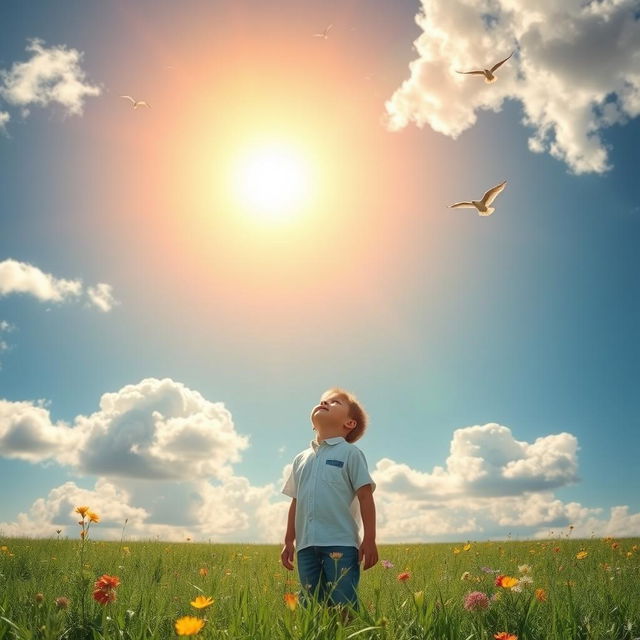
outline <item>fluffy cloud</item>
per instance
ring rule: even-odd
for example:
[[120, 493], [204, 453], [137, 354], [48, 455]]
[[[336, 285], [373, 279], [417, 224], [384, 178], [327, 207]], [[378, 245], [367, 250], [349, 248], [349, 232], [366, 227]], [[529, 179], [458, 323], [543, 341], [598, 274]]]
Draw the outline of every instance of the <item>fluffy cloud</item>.
[[113, 296], [113, 289], [111, 285], [104, 283], [100, 283], [93, 287], [87, 287], [87, 295], [91, 303], [104, 312], [110, 311], [117, 302]]
[[[583, 2], [578, 0], [556, 3], [545, 0], [453, 0], [445, 3], [434, 0], [422, 0], [422, 9], [415, 19], [423, 31], [414, 44], [419, 57], [409, 64], [410, 76], [386, 103], [389, 127], [394, 131], [414, 122], [421, 127], [427, 123], [436, 131], [455, 138], [476, 122], [478, 109], [499, 111], [507, 98], [521, 101], [525, 113], [524, 122], [535, 130], [528, 145], [535, 152], [547, 151], [554, 157], [567, 163], [575, 173], [602, 172], [609, 168], [607, 149], [601, 138], [601, 130], [614, 124], [620, 124], [640, 114], [640, 21], [636, 15], [637, 3], [633, 0], [616, 0]], [[498, 70], [496, 84], [485, 84], [481, 76], [459, 75], [456, 71], [490, 67], [516, 49], [516, 54]]]
[[8, 122], [10, 118], [10, 114], [6, 112], [0, 111], [0, 132], [4, 131], [6, 127], [6, 123]]
[[89, 84], [84, 71], [80, 65], [83, 54], [75, 49], [69, 49], [62, 45], [47, 48], [42, 40], [32, 39], [25, 49], [32, 54], [27, 62], [17, 62], [8, 70], [0, 70], [0, 94], [8, 103], [26, 108], [30, 105], [35, 104], [43, 107], [53, 103], [61, 104], [68, 114], [77, 115], [81, 114], [87, 97], [100, 95], [101, 89], [97, 86]]
[[0, 522], [0, 535], [13, 536], [52, 537], [58, 529], [63, 536], [76, 537], [79, 531], [74, 507], [88, 504], [101, 518], [100, 523], [92, 526], [91, 536], [97, 539], [120, 539], [124, 527], [127, 539], [158, 539], [183, 542], [188, 538], [195, 541], [211, 540], [218, 542], [259, 542], [274, 543], [282, 540], [288, 504], [280, 501], [278, 493], [272, 484], [253, 488], [245, 477], [228, 476], [223, 484], [215, 485], [205, 482], [170, 483], [135, 480], [124, 485], [120, 480], [98, 479], [93, 490], [81, 488], [71, 481], [51, 490], [47, 497], [37, 499], [27, 512], [20, 513], [14, 522]]
[[104, 394], [100, 400], [99, 410], [89, 416], [77, 415], [72, 426], [62, 422], [53, 423], [47, 409], [33, 403], [0, 401], [0, 455], [36, 462], [52, 460], [86, 474], [111, 477], [185, 480], [212, 476], [221, 477], [230, 474], [230, 464], [239, 461], [241, 451], [248, 446], [248, 439], [235, 431], [231, 415], [222, 403], [211, 403], [198, 393], [172, 380], [146, 379], [135, 385], [128, 385], [116, 392]]
[[557, 488], [577, 481], [577, 440], [572, 434], [564, 433], [537, 438], [534, 443], [516, 441], [508, 427], [491, 423], [481, 426], [473, 426], [455, 430], [445, 468], [436, 466], [431, 473], [414, 470], [406, 465], [386, 458], [379, 461], [375, 469], [375, 478], [379, 488], [391, 494], [396, 493], [415, 500], [436, 502], [465, 496], [486, 497], [514, 495]]
[[[47, 301], [59, 303], [67, 300], [79, 298], [83, 293], [83, 285], [80, 279], [70, 280], [57, 278], [30, 264], [9, 259], [0, 262], [0, 297], [12, 294], [21, 293], [31, 295], [42, 301]], [[104, 283], [100, 283], [94, 287], [88, 287], [86, 293], [91, 304], [105, 312], [110, 310], [116, 302], [112, 294], [112, 287]]]
[[[72, 537], [78, 534], [74, 506], [87, 504], [103, 518], [92, 535], [99, 538], [119, 539], [125, 519], [129, 539], [212, 540], [219, 542], [281, 542], [290, 501], [279, 492], [292, 467], [286, 464], [278, 481], [254, 487], [248, 478], [235, 475], [232, 467], [248, 444], [247, 438], [236, 433], [231, 416], [222, 403], [211, 403], [195, 391], [169, 379], [148, 379], [102, 396], [97, 412], [76, 418], [72, 425], [52, 422], [48, 409], [40, 403], [0, 401], [0, 455], [32, 462], [55, 461], [70, 468], [71, 472], [99, 477], [94, 489], [83, 489], [71, 481], [50, 491], [12, 522], [0, 523], [0, 531], [7, 535], [51, 536], [57, 528]], [[577, 481], [577, 439], [569, 433], [550, 434], [530, 442], [516, 440], [509, 428], [493, 423], [454, 430], [446, 463], [426, 472], [386, 458], [378, 461], [372, 474], [377, 483], [376, 500], [379, 542], [397, 542], [505, 538], [510, 533], [524, 537], [540, 538], [553, 536], [572, 524], [575, 536], [608, 535], [619, 536], [640, 534], [640, 514], [629, 513], [627, 506], [615, 506], [607, 517], [600, 509], [558, 499], [553, 490]]]

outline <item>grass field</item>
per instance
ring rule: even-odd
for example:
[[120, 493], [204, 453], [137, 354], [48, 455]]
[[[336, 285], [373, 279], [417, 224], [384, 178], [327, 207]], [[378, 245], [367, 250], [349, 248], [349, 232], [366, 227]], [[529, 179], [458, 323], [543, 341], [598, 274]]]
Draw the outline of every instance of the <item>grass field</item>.
[[[304, 607], [298, 603], [299, 585], [296, 572], [288, 572], [279, 565], [280, 547], [271, 545], [230, 545], [144, 541], [100, 542], [88, 535], [81, 539], [0, 539], [0, 639], [19, 638], [96, 638], [141, 639], [177, 637], [176, 621], [184, 634], [205, 638], [246, 639], [337, 639], [358, 638], [460, 640], [505, 638], [522, 640], [627, 639], [640, 638], [640, 539], [604, 539], [574, 540], [568, 535], [545, 541], [472, 542], [465, 544], [380, 545], [380, 563], [362, 574], [360, 585], [361, 608], [345, 623], [340, 612], [317, 603]], [[105, 574], [116, 579], [96, 581]]]

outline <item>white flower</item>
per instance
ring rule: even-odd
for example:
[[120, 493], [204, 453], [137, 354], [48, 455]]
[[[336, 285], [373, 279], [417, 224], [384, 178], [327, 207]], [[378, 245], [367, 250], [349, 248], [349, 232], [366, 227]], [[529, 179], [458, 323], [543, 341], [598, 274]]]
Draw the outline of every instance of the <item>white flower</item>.
[[531, 566], [527, 564], [523, 564], [518, 566], [518, 569], [521, 574], [529, 574], [532, 570]]

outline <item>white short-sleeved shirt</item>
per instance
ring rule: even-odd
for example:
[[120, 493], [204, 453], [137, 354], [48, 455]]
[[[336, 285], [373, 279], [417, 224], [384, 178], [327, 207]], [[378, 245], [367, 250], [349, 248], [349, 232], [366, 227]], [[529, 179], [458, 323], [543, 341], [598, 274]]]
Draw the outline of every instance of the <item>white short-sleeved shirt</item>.
[[375, 489], [375, 484], [368, 471], [366, 459], [361, 450], [341, 437], [327, 438], [320, 444], [313, 440], [310, 447], [295, 457], [291, 472], [281, 492], [297, 500], [295, 523], [296, 545], [298, 550], [311, 546], [360, 546], [359, 527], [361, 521], [356, 491], [368, 483]]

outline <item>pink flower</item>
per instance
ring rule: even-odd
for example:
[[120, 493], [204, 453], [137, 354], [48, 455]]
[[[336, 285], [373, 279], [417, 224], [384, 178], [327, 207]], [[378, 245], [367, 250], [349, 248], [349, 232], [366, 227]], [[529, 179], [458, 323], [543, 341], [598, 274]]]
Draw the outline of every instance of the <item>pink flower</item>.
[[488, 597], [485, 593], [477, 591], [473, 591], [468, 593], [465, 598], [463, 607], [468, 611], [478, 611], [488, 609], [490, 602]]
[[381, 563], [382, 567], [386, 569], [389, 569], [394, 567], [394, 564], [388, 560], [382, 560]]

